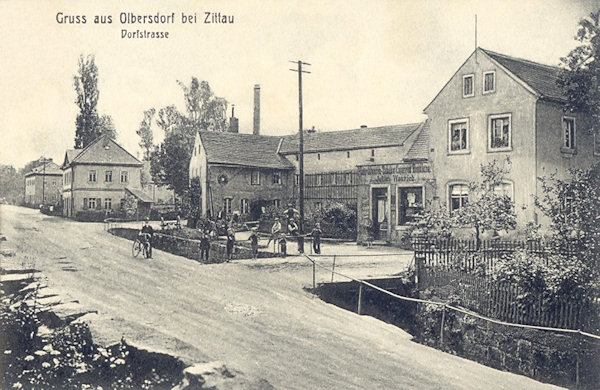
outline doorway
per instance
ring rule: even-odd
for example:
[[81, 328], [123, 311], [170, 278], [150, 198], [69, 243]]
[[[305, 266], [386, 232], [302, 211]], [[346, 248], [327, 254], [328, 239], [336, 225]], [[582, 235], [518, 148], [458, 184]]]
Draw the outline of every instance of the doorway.
[[389, 230], [389, 217], [388, 188], [372, 188], [372, 214], [374, 238], [377, 240], [387, 239]]

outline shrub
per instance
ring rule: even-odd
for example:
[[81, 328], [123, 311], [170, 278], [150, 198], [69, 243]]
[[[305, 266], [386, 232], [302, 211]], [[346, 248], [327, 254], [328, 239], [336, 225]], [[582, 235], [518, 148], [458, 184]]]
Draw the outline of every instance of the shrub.
[[321, 229], [323, 232], [323, 237], [343, 239], [351, 239], [355, 240], [357, 236], [357, 211], [356, 204], [350, 204], [334, 202], [326, 205], [320, 209], [314, 211], [307, 216], [306, 221], [305, 232], [310, 232], [318, 221], [321, 225]]

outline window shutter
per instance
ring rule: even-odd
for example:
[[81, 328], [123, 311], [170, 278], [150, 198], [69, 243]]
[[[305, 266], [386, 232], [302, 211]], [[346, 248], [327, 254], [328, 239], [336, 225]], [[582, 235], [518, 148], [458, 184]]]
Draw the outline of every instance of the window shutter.
[[83, 201], [83, 208], [86, 209], [88, 208], [88, 198], [84, 198]]
[[97, 198], [96, 201], [96, 209], [99, 210], [102, 208], [102, 200], [101, 198]]

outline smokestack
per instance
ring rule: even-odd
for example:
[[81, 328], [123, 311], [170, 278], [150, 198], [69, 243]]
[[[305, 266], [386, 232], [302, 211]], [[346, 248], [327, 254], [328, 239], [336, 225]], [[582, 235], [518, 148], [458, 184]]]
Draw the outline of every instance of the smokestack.
[[239, 123], [238, 118], [235, 117], [234, 112], [235, 105], [232, 105], [232, 111], [231, 115], [229, 128], [229, 132], [234, 133], [238, 133], [239, 131]]
[[254, 89], [254, 115], [253, 130], [253, 134], [258, 135], [260, 134], [260, 86], [259, 84], [255, 84]]

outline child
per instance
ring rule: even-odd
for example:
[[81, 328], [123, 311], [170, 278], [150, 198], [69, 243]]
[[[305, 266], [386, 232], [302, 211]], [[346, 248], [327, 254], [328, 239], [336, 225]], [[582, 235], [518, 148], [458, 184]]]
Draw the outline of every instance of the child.
[[253, 259], [257, 259], [258, 255], [258, 237], [257, 230], [259, 230], [255, 227], [253, 227], [251, 231], [251, 233], [248, 239], [251, 243], [251, 247]]
[[320, 223], [316, 223], [315, 228], [312, 230], [311, 235], [313, 239], [313, 250], [315, 254], [320, 254], [321, 252], [320, 246], [321, 240], [322, 231], [320, 227]]
[[287, 245], [285, 235], [281, 235], [279, 239], [279, 243], [280, 251], [282, 257], [286, 257], [287, 252]]
[[201, 261], [204, 256], [207, 263], [209, 258], [210, 242], [210, 237], [207, 231], [201, 231], [200, 244], [200, 259]]

